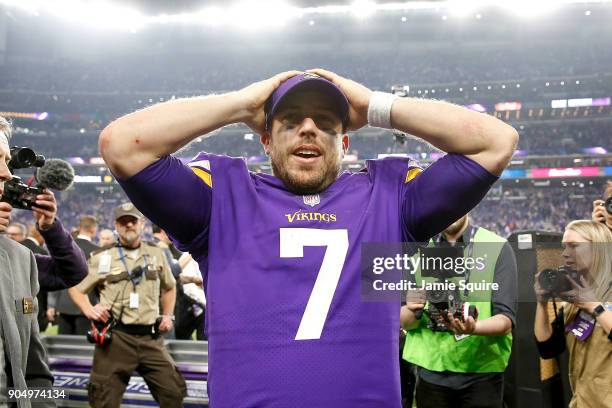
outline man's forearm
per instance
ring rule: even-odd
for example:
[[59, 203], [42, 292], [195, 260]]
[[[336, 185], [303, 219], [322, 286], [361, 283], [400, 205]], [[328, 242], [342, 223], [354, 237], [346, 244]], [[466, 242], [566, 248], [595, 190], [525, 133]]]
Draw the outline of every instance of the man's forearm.
[[512, 329], [512, 324], [510, 319], [504, 315], [499, 314], [477, 322], [473, 333], [474, 335], [495, 336], [499, 336], [508, 334]]
[[391, 113], [391, 120], [393, 127], [425, 140], [443, 151], [465, 155], [470, 157], [494, 174], [499, 175], [511, 159], [518, 141], [518, 135], [515, 129], [501, 121], [489, 115], [471, 111], [465, 108], [445, 102], [412, 98], [399, 98], [394, 102]]
[[50, 256], [42, 255], [36, 255], [36, 259], [39, 270], [39, 281], [41, 286], [41, 290], [51, 291], [68, 288], [77, 284], [87, 275], [88, 271], [87, 265], [84, 254], [70, 235], [63, 227], [59, 219], [56, 219], [51, 228], [44, 230], [40, 230], [50, 252]]
[[68, 289], [68, 293], [73, 302], [74, 302], [81, 311], [84, 314], [93, 307], [87, 295], [83, 293], [75, 287], [71, 287], [73, 288]]
[[161, 301], [162, 309], [162, 315], [170, 316], [174, 314], [175, 305], [176, 299], [176, 286], [169, 290], [162, 291]]
[[206, 134], [226, 125], [240, 121], [243, 116], [243, 109], [235, 92], [225, 94], [175, 100], [155, 105], [119, 118], [106, 127], [100, 136], [100, 150], [102, 155], [114, 174], [122, 178], [130, 177], [161, 157], [171, 154], [187, 144], [196, 137]]

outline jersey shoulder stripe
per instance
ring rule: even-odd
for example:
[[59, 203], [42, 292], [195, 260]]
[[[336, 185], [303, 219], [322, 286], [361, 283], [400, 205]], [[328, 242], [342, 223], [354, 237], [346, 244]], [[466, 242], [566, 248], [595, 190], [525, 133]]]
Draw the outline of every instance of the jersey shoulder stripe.
[[423, 169], [419, 167], [413, 167], [409, 169], [406, 175], [405, 183], [409, 183], [410, 182], [420, 174], [423, 172]]
[[187, 163], [187, 166], [207, 185], [212, 189], [212, 178], [210, 162], [209, 160], [197, 160], [198, 156], [194, 161]]
[[201, 179], [202, 179], [205, 184], [212, 188], [212, 178], [211, 174], [199, 168], [195, 167], [190, 167], [193, 172]]

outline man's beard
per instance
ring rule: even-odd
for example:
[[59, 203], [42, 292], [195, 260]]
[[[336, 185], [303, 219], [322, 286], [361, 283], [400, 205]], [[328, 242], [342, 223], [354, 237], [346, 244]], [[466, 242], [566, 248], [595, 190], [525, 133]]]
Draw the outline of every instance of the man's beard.
[[283, 182], [287, 189], [296, 194], [302, 195], [315, 194], [321, 192], [334, 182], [340, 173], [341, 165], [339, 161], [331, 162], [324, 160], [323, 164], [326, 168], [325, 170], [318, 168], [311, 172], [306, 173], [306, 177], [303, 176], [305, 172], [295, 171], [289, 171], [287, 164], [289, 157], [281, 158], [277, 158], [273, 152], [271, 155], [271, 165], [273, 170], [273, 174]]
[[138, 246], [140, 237], [139, 234], [133, 231], [130, 231], [121, 236], [121, 241], [122, 245], [129, 248]]

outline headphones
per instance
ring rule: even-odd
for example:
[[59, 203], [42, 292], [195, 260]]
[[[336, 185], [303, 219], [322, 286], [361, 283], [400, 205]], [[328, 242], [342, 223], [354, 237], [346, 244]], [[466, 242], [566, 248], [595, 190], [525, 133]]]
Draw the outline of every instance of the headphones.
[[114, 325], [114, 320], [111, 318], [106, 324], [99, 328], [93, 321], [90, 322], [91, 328], [86, 335], [88, 342], [104, 347], [110, 344], [112, 340], [112, 329]]

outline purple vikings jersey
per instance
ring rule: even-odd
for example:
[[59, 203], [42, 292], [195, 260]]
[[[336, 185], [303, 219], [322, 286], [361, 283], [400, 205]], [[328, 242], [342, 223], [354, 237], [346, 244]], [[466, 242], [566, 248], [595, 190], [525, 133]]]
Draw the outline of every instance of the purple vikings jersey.
[[393, 158], [369, 161], [362, 172], [341, 174], [335, 182], [320, 194], [305, 196], [293, 194], [274, 176], [251, 173], [242, 159], [200, 153], [188, 166], [173, 157], [165, 157], [121, 183], [132, 200], [145, 215], [168, 232], [182, 250], [191, 252], [204, 273], [207, 302], [207, 331], [209, 339], [209, 398], [213, 407], [368, 407], [400, 408], [400, 388], [398, 364], [399, 304], [391, 302], [365, 302], [360, 299], [360, 244], [367, 242], [424, 241], [454, 222], [479, 202], [497, 178], [470, 159], [450, 153], [423, 172], [407, 159]]

